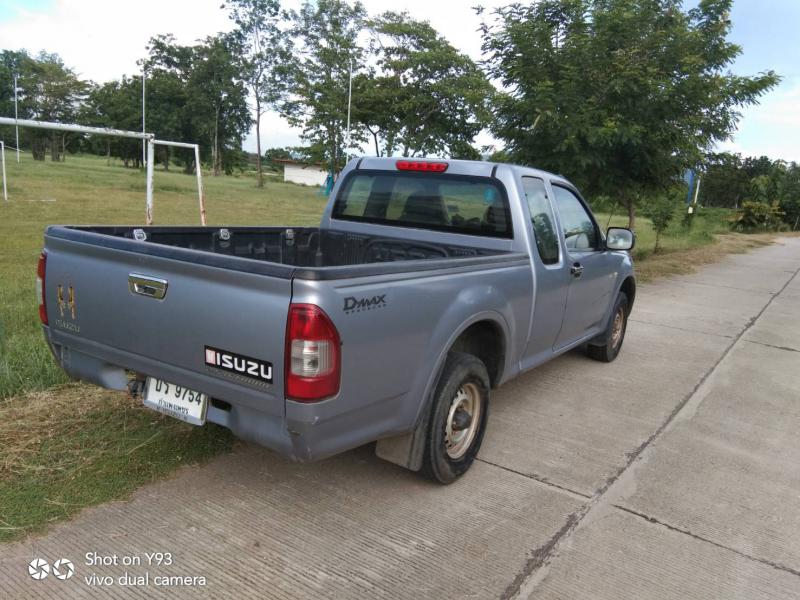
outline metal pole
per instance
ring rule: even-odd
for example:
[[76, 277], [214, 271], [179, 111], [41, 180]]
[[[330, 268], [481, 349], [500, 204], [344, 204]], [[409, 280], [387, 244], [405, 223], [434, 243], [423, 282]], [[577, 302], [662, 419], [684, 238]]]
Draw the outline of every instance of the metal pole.
[[350, 146], [350, 133], [351, 111], [352, 87], [352, 73], [353, 75], [352, 57], [350, 60], [349, 82], [348, 97], [347, 120], [347, 150]]
[[[146, 96], [145, 92], [146, 88], [146, 71], [147, 70], [143, 69], [142, 74], [142, 133], [145, 134], [146, 130]], [[142, 145], [142, 159], [143, 163], [146, 162], [146, 143], [143, 138]]]
[[201, 225], [206, 226], [206, 216], [201, 169], [199, 145], [195, 145], [194, 147], [198, 193], [200, 211]]
[[17, 73], [14, 76], [14, 95], [15, 117], [15, 123], [16, 145], [16, 154], [17, 162], [20, 163], [20, 158], [18, 124], [16, 123], [18, 120], [18, 101], [17, 99], [18, 87], [17, 83], [18, 77]]
[[1, 160], [2, 162], [2, 168], [3, 188], [4, 202], [8, 203], [6, 180], [5, 155], [5, 149], [4, 142], [0, 140], [0, 153], [2, 156]]
[[112, 128], [92, 127], [60, 123], [21, 119], [17, 120], [13, 118], [4, 117], [0, 117], [0, 125], [7, 125], [11, 126], [17, 123], [22, 127], [28, 127], [42, 129], [50, 129], [54, 130], [114, 136], [139, 139], [153, 139], [153, 134], [114, 129]]
[[146, 225], [152, 225], [153, 219], [153, 177], [154, 149], [155, 145], [153, 139], [151, 138], [147, 140], [146, 188]]

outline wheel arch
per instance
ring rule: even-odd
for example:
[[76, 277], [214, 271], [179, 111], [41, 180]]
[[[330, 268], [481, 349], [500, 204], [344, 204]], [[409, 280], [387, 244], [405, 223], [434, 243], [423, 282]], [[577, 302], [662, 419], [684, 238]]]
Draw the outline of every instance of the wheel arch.
[[[454, 331], [438, 357], [425, 386], [416, 425], [413, 430], [405, 434], [379, 440], [376, 447], [376, 454], [383, 459], [417, 472], [422, 466], [425, 442], [428, 432], [431, 403], [449, 355], [454, 350], [470, 353], [478, 357], [486, 366], [490, 381], [490, 387], [494, 388], [502, 381], [506, 363], [510, 334], [507, 324], [501, 315], [492, 311], [486, 311], [467, 319]], [[479, 343], [485, 343], [489, 348], [481, 348]], [[484, 356], [472, 353], [469, 349], [477, 351]], [[497, 350], [497, 355], [492, 355], [492, 349]], [[485, 360], [492, 362], [491, 367]]]
[[636, 284], [635, 279], [633, 275], [629, 275], [625, 279], [620, 287], [620, 291], [625, 293], [628, 301], [627, 311], [629, 315], [632, 310], [636, 294]]

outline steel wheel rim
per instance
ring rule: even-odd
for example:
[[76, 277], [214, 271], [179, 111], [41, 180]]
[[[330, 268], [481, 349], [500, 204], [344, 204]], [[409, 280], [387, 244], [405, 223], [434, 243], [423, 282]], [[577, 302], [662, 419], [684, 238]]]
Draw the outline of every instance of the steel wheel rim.
[[612, 345], [615, 349], [621, 341], [622, 337], [624, 322], [624, 310], [621, 306], [615, 315], [612, 326], [611, 339]]
[[[459, 388], [454, 397], [449, 408], [445, 425], [445, 450], [450, 459], [457, 460], [463, 457], [467, 452], [476, 438], [481, 418], [482, 407], [480, 391], [475, 383], [466, 383]], [[469, 415], [470, 421], [467, 427], [459, 429], [457, 414], [461, 410]], [[463, 419], [463, 413], [459, 418]]]

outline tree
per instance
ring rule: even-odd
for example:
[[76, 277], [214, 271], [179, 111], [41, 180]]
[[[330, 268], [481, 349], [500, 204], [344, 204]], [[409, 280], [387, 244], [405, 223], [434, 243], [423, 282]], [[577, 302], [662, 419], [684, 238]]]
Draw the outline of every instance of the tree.
[[[79, 113], [81, 121], [89, 125], [127, 130], [138, 130], [141, 126], [140, 116], [141, 106], [141, 78], [131, 78], [124, 76], [120, 80], [109, 82], [91, 89]], [[141, 141], [126, 138], [106, 137], [100, 138], [92, 136], [89, 146], [105, 153], [108, 159], [112, 156], [122, 159], [126, 167], [131, 165], [138, 169], [141, 164]]]
[[[14, 75], [27, 74], [33, 61], [26, 51], [1, 50], [0, 55], [0, 116], [14, 116]], [[20, 96], [18, 106], [19, 118], [30, 119], [30, 111], [25, 96]], [[14, 139], [14, 128], [10, 126], [0, 126], [0, 136], [7, 140]], [[23, 138], [25, 132], [21, 131]]]
[[[22, 104], [26, 117], [38, 120], [58, 122], [74, 122], [80, 106], [89, 88], [89, 83], [77, 77], [73, 70], [67, 67], [58, 55], [42, 52], [34, 58], [21, 58], [17, 66], [24, 67], [20, 74], [19, 85], [22, 89]], [[37, 130], [30, 134], [33, 159], [44, 160], [48, 145], [53, 162], [62, 160], [67, 134], [63, 132]], [[13, 103], [13, 83], [11, 99]]]
[[[160, 136], [180, 140], [190, 140], [199, 143], [203, 151], [210, 149], [214, 173], [228, 172], [240, 158], [241, 141], [249, 126], [249, 120], [245, 86], [238, 76], [241, 68], [236, 58], [239, 52], [235, 37], [220, 35], [209, 37], [194, 46], [177, 45], [172, 36], [158, 36], [150, 40], [149, 56], [143, 63], [148, 75], [148, 127]], [[184, 162], [187, 173], [192, 171], [193, 157]], [[169, 160], [169, 149], [164, 149], [165, 165]]]
[[678, 205], [668, 194], [663, 194], [652, 198], [645, 204], [643, 210], [644, 216], [651, 220], [653, 229], [656, 235], [654, 249], [654, 253], [660, 252], [660, 240], [661, 236], [667, 229], [670, 223], [674, 218]]
[[[298, 12], [292, 14], [294, 25], [293, 32], [299, 44], [293, 55], [289, 73], [289, 99], [282, 104], [281, 113], [292, 125], [302, 127], [304, 140], [308, 141], [314, 153], [321, 151], [331, 170], [341, 167], [347, 115], [349, 70], [351, 60], [356, 71], [361, 65], [363, 54], [357, 43], [357, 39], [364, 26], [366, 12], [362, 4], [357, 1], [351, 5], [343, 0], [320, 0], [313, 2], [307, 0]], [[360, 139], [357, 131], [355, 138]]]
[[494, 90], [485, 75], [469, 57], [459, 52], [428, 23], [411, 19], [407, 13], [388, 12], [369, 22], [378, 71], [360, 76], [354, 81], [353, 117], [373, 138], [376, 154], [391, 156], [397, 151], [406, 156], [415, 156], [435, 154], [466, 158], [481, 158], [472, 145], [475, 137], [490, 121], [488, 104]]
[[286, 90], [286, 67], [290, 54], [290, 38], [281, 26], [287, 16], [281, 11], [279, 0], [231, 0], [222, 6], [228, 8], [230, 17], [236, 24], [237, 28], [233, 33], [244, 53], [242, 76], [247, 84], [254, 103], [253, 111], [257, 145], [256, 162], [258, 177], [257, 187], [263, 187], [264, 183], [261, 156], [261, 140], [260, 119], [266, 111], [276, 107], [285, 96]]
[[705, 168], [702, 174], [702, 187], [703, 205], [710, 206], [732, 208], [738, 208], [742, 200], [749, 196], [749, 183], [750, 179], [744, 169], [742, 159], [739, 154], [723, 153], [709, 153], [704, 160]]
[[666, 191], [686, 169], [700, 164], [703, 154], [717, 141], [728, 138], [739, 120], [738, 107], [754, 103], [780, 79], [771, 71], [752, 77], [735, 76], [726, 70], [742, 49], [726, 40], [731, 27], [728, 17], [732, 0], [701, 0], [697, 7], [684, 12], [681, 0], [543, 0], [534, 4], [515, 4], [494, 10], [495, 20], [482, 26], [489, 73], [508, 90], [497, 102], [494, 133], [503, 140], [516, 160], [534, 164], [567, 175], [591, 192], [616, 197], [627, 210], [631, 228], [635, 225], [635, 205], [645, 197]]
[[784, 219], [794, 232], [800, 224], [800, 165], [792, 161], [786, 168], [785, 176], [782, 181], [779, 195], [780, 201], [780, 208], [784, 211], [785, 215]]

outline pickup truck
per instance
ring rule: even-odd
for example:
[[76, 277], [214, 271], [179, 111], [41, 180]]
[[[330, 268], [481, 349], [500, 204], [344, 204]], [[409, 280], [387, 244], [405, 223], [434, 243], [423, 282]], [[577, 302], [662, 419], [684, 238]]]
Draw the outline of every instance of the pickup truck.
[[621, 349], [636, 289], [630, 252], [635, 238], [628, 229], [611, 228], [604, 234], [578, 190], [562, 177], [532, 168], [476, 161], [366, 158], [352, 160], [341, 172], [318, 227], [221, 227], [49, 226], [38, 266], [39, 314], [52, 355], [72, 378], [140, 395], [146, 406], [196, 425], [212, 422], [228, 428], [238, 436], [300, 461], [321, 459], [376, 440], [376, 455], [444, 483], [452, 482], [469, 468], [482, 442], [490, 406], [490, 391], [523, 372], [580, 345], [593, 360], [612, 361]]

